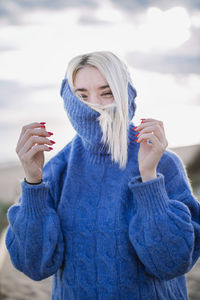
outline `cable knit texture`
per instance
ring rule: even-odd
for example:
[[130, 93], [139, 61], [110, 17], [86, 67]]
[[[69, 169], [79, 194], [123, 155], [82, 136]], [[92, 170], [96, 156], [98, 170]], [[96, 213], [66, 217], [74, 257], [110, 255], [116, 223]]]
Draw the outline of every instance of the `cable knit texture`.
[[41, 280], [52, 275], [52, 300], [187, 300], [187, 295], [185, 275], [193, 266], [200, 255], [200, 205], [193, 195], [184, 167], [179, 157], [171, 151], [166, 150], [160, 160], [157, 170], [157, 178], [143, 183], [140, 176], [138, 165], [138, 154], [139, 144], [135, 143], [135, 132], [131, 129], [135, 126], [131, 121], [128, 130], [128, 160], [126, 169], [122, 171], [117, 164], [112, 161], [109, 153], [100, 147], [101, 130], [96, 121], [97, 113], [77, 99], [70, 91], [66, 79], [62, 84], [61, 91], [66, 111], [77, 133], [70, 143], [69, 143], [44, 165], [43, 172], [43, 182], [38, 185], [29, 185], [22, 180], [21, 185], [22, 192], [17, 203], [10, 207], [8, 213], [9, 225], [6, 237], [6, 243], [13, 265], [19, 270], [34, 280]]

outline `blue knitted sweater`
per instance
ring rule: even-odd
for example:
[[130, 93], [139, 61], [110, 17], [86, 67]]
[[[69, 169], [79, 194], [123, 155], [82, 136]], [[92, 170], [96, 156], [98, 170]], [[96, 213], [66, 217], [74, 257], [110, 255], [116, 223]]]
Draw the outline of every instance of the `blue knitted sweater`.
[[[187, 294], [185, 274], [190, 271], [200, 255], [200, 204], [193, 196], [186, 172], [180, 158], [168, 149], [162, 155], [157, 170], [157, 178], [146, 182], [141, 181], [138, 165], [138, 154], [139, 144], [134, 142], [134, 125], [131, 121], [128, 130], [128, 161], [125, 169], [121, 170], [118, 164], [113, 162], [106, 148], [101, 147], [101, 131], [96, 118], [99, 114], [77, 99], [70, 90], [67, 80], [63, 79], [61, 93], [68, 116], [77, 133], [71, 141], [43, 166], [43, 182], [38, 185], [29, 185], [22, 180], [21, 185], [22, 192], [17, 203], [10, 207], [8, 213], [9, 225], [6, 237], [6, 245], [14, 266], [29, 277], [38, 281], [53, 275], [51, 300], [188, 300]], [[129, 107], [130, 119], [134, 114], [134, 89], [129, 85]]]

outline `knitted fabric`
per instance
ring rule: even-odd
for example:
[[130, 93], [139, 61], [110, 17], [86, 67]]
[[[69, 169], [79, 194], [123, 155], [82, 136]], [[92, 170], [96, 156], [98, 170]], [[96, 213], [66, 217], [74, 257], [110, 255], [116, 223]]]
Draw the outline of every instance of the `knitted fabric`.
[[[69, 143], [44, 165], [43, 172], [43, 182], [38, 185], [29, 185], [22, 180], [21, 185], [22, 192], [17, 203], [10, 207], [8, 213], [9, 225], [6, 236], [6, 243], [13, 265], [19, 270], [34, 280], [41, 280], [53, 275], [51, 300], [184, 300], [188, 299], [187, 295], [185, 275], [193, 266], [200, 255], [200, 205], [193, 195], [184, 167], [179, 157], [171, 151], [166, 150], [161, 157], [157, 170], [157, 178], [146, 182], [141, 181], [138, 165], [138, 154], [139, 144], [134, 142], [135, 132], [131, 129], [135, 126], [131, 121], [128, 131], [129, 140], [127, 168], [122, 171], [117, 164], [112, 162], [109, 154], [100, 150], [97, 128], [93, 116], [97, 114], [78, 100], [75, 104], [76, 113], [72, 114], [77, 133], [70, 143]], [[90, 119], [84, 117], [90, 112]]]
[[[92, 109], [79, 100], [72, 92], [68, 83], [66, 77], [62, 82], [60, 92], [60, 94], [63, 98], [64, 102], [64, 107], [67, 113], [67, 115], [73, 127], [78, 134], [82, 139], [84, 147], [88, 149], [96, 152], [100, 152], [102, 154], [108, 154], [108, 145], [106, 145], [101, 142], [102, 136], [102, 131], [99, 123], [97, 119], [99, 117], [100, 113]], [[135, 88], [129, 82], [128, 86], [129, 116], [129, 120], [132, 120], [136, 109], [136, 105], [134, 100], [137, 95]]]

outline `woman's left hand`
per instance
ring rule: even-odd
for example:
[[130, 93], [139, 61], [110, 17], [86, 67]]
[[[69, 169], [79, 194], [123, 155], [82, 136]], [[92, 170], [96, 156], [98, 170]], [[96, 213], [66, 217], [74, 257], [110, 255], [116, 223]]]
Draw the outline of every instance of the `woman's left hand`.
[[[140, 132], [137, 136], [137, 141], [140, 145], [138, 156], [139, 169], [143, 182], [153, 179], [157, 177], [156, 172], [157, 166], [160, 159], [164, 151], [168, 145], [167, 139], [166, 138], [163, 123], [164, 122], [153, 119], [147, 118], [149, 119], [141, 119], [143, 120], [140, 125], [133, 130]], [[148, 142], [150, 139], [151, 143]]]

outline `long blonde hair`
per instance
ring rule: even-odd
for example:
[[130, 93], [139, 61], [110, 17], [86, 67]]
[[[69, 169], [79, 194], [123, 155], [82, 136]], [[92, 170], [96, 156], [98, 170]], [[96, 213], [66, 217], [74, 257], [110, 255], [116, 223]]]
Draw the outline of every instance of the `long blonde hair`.
[[94, 110], [100, 113], [98, 120], [103, 133], [102, 142], [107, 145], [113, 161], [119, 163], [121, 169], [125, 169], [128, 157], [128, 130], [130, 119], [129, 121], [128, 108], [128, 82], [131, 82], [131, 78], [126, 65], [114, 54], [108, 51], [98, 51], [74, 57], [69, 63], [65, 75], [68, 80], [70, 88], [74, 93], [74, 80], [78, 70], [87, 66], [92, 66], [97, 68], [106, 79], [112, 92], [114, 99], [113, 103], [106, 105], [100, 105], [96, 103], [89, 103], [79, 96], [80, 100]]

